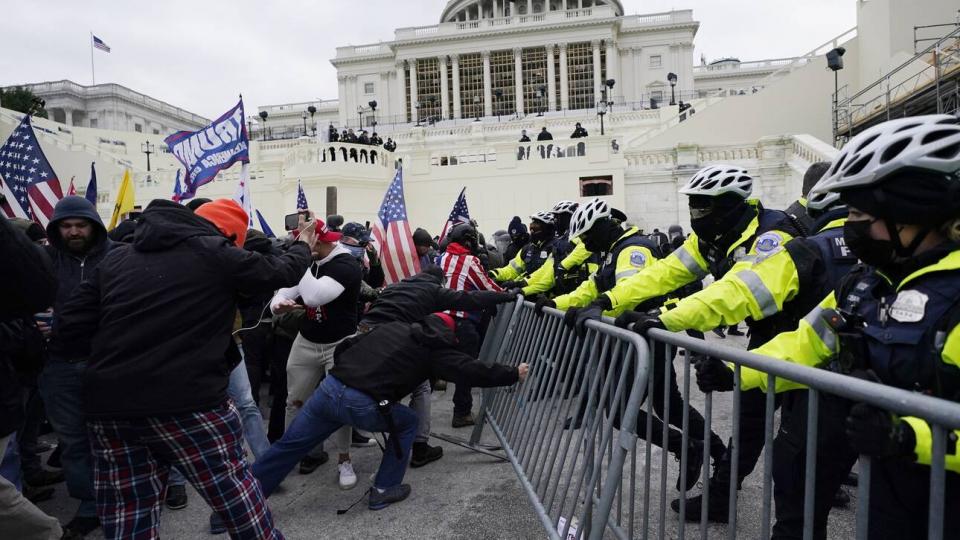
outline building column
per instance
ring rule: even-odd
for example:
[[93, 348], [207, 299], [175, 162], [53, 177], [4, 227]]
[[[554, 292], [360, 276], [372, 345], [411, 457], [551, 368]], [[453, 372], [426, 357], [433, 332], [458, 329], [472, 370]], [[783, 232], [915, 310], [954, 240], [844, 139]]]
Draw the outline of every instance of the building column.
[[[349, 107], [347, 111], [348, 119], [352, 119], [356, 117], [359, 100], [359, 94], [357, 84], [357, 75], [348, 75], [348, 90], [349, 102], [348, 100]], [[362, 121], [358, 119], [358, 129], [362, 129]]]
[[642, 99], [642, 83], [640, 75], [641, 71], [640, 65], [642, 53], [642, 48], [637, 47], [630, 49], [631, 55], [632, 81], [633, 95], [632, 100], [639, 103]]
[[516, 110], [519, 115], [524, 115], [523, 84], [522, 57], [522, 48], [513, 48], [515, 65], [515, 106]]
[[548, 105], [548, 111], [552, 111], [556, 110], [556, 77], [554, 57], [554, 45], [552, 44], [546, 46], [547, 69]]
[[407, 100], [405, 76], [405, 62], [401, 60], [396, 63], [396, 92], [397, 108], [394, 115], [400, 118], [401, 123], [406, 122], [407, 104]]
[[450, 115], [449, 100], [449, 94], [447, 78], [447, 57], [443, 55], [438, 58], [440, 74], [441, 96], [441, 118], [444, 120], [449, 119]]
[[451, 54], [453, 85], [453, 118], [458, 119], [462, 118], [461, 103], [460, 76], [459, 71], [459, 54]]
[[620, 78], [620, 62], [619, 51], [616, 42], [612, 39], [607, 41], [606, 45], [607, 79], [614, 79], [618, 84], [621, 83]]
[[527, 15], [531, 15], [533, 12], [533, 0], [527, 0]]
[[347, 78], [343, 75], [338, 75], [337, 79], [338, 81], [338, 110], [339, 114], [338, 119], [340, 127], [344, 126], [346, 121], [346, 108], [345, 104], [346, 94], [346, 87], [345, 82]]
[[601, 67], [601, 61], [600, 40], [594, 40], [591, 42], [592, 46], [593, 72], [594, 88], [594, 102], [599, 101], [603, 85]]
[[560, 110], [566, 110], [569, 108], [569, 85], [567, 59], [567, 43], [561, 43], [557, 46], [559, 47], [560, 69]]
[[482, 51], [483, 67], [483, 84], [484, 106], [484, 116], [488, 117], [492, 116], [492, 85], [491, 78], [490, 55], [490, 51], [487, 50]]
[[583, 9], [583, 0], [578, 0], [578, 9]]
[[419, 100], [417, 82], [417, 59], [409, 59], [410, 73], [410, 89], [411, 121], [415, 123], [418, 122], [418, 109], [416, 105]]

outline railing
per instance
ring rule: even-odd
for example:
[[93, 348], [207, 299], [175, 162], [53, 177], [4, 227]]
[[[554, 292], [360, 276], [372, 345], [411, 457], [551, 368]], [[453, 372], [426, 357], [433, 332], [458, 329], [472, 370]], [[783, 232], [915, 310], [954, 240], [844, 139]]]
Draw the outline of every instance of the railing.
[[755, 86], [762, 87], [766, 87], [778, 78], [793, 70], [804, 66], [811, 61], [826, 54], [828, 51], [840, 46], [844, 43], [857, 36], [857, 27], [853, 27], [828, 41], [818, 46], [805, 54], [795, 58], [793, 62], [788, 63], [760, 80]]
[[[848, 538], [855, 527], [857, 539], [868, 538], [874, 466], [890, 467], [893, 462], [856, 454], [848, 448], [841, 425], [853, 403], [863, 403], [904, 416], [922, 418], [931, 426], [932, 440], [929, 491], [914, 485], [886, 487], [915, 491], [901, 496], [929, 498], [926, 517], [929, 539], [944, 539], [944, 516], [957, 508], [945, 508], [947, 430], [960, 429], [960, 404], [950, 401], [760, 355], [661, 330], [650, 330], [647, 354], [642, 342], [607, 323], [588, 322], [582, 338], [564, 327], [561, 312], [547, 307], [540, 317], [530, 301], [500, 308], [481, 350], [481, 360], [512, 365], [529, 362], [530, 372], [522, 387], [484, 389], [479, 421], [470, 440], [476, 445], [488, 424], [501, 444], [549, 538], [666, 538], [687, 538], [686, 504], [679, 504], [675, 515], [666, 511], [675, 479], [681, 498], [701, 480], [703, 498], [698, 530], [702, 539], [718, 537], [721, 531], [708, 524], [712, 481], [728, 490], [726, 537], [769, 538], [773, 513], [774, 462], [778, 463], [777, 481], [791, 481], [776, 492], [778, 516], [783, 502], [797, 512], [792, 524], [809, 540], [828, 531]], [[693, 405], [692, 366], [721, 360], [733, 363], [733, 392], [703, 394], [701, 415]], [[744, 434], [757, 444], [762, 431], [762, 478], [749, 480], [751, 497], [738, 497], [740, 483], [747, 473], [737, 470]], [[784, 379], [800, 385], [782, 411], [780, 437], [799, 437], [792, 454], [774, 452], [776, 397], [772, 390]], [[859, 470], [856, 514], [835, 509], [827, 522], [833, 495], [857, 461]], [[740, 391], [743, 367], [759, 370], [767, 390], [752, 390], [750, 431], [740, 429], [746, 390]], [[710, 477], [710, 461], [724, 454], [729, 460], [729, 477]], [[730, 447], [724, 447], [722, 434], [714, 432], [714, 420], [730, 418]], [[670, 453], [679, 459], [676, 474], [670, 466]], [[675, 347], [686, 350], [676, 367]], [[659, 460], [654, 459], [652, 445], [661, 446]], [[753, 517], [744, 524], [737, 516], [748, 513]], [[717, 410], [729, 402], [729, 412]]]
[[809, 57], [792, 57], [790, 58], [785, 58], [753, 61], [722, 63], [711, 65], [694, 66], [693, 71], [694, 75], [708, 76], [713, 74], [720, 75], [730, 74], [728, 72], [746, 72], [767, 71], [782, 68], [780, 67], [795, 65], [804, 65], [809, 59]]
[[585, 141], [581, 140], [576, 142], [571, 141], [566, 143], [559, 141], [555, 142], [547, 141], [539, 141], [535, 143], [521, 143], [517, 148], [517, 161], [526, 161], [538, 159], [543, 160], [583, 157], [587, 155], [587, 146]]
[[324, 166], [345, 165], [376, 166], [392, 169], [394, 168], [395, 160], [393, 153], [384, 149], [382, 146], [335, 142], [319, 143], [315, 141], [302, 139], [290, 147], [284, 159], [284, 167], [309, 164], [318, 164]]

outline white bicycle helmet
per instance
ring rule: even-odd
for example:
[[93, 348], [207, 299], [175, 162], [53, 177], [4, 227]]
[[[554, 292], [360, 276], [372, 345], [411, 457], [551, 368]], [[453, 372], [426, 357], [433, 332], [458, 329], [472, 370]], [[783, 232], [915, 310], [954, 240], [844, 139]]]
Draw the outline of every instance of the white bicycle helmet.
[[683, 195], [701, 195], [714, 197], [729, 193], [735, 193], [746, 199], [752, 194], [753, 180], [745, 168], [729, 165], [721, 164], [706, 167], [697, 172], [679, 191]]
[[565, 213], [572, 214], [577, 210], [579, 206], [577, 202], [566, 200], [562, 200], [555, 205], [552, 210], [552, 213], [557, 214]]
[[555, 225], [556, 221], [555, 215], [551, 212], [540, 211], [530, 215], [530, 219], [538, 221], [551, 226]]
[[592, 228], [594, 224], [602, 218], [611, 217], [611, 210], [608, 204], [603, 200], [599, 198], [595, 198], [584, 205], [578, 208], [571, 218], [569, 235], [570, 239], [576, 238]]
[[910, 117], [888, 121], [868, 129], [852, 138], [844, 147], [830, 168], [814, 189], [824, 191], [841, 191], [851, 188], [869, 186], [879, 183], [892, 174], [906, 168], [914, 168], [947, 175], [955, 175], [960, 169], [960, 119], [949, 114]]

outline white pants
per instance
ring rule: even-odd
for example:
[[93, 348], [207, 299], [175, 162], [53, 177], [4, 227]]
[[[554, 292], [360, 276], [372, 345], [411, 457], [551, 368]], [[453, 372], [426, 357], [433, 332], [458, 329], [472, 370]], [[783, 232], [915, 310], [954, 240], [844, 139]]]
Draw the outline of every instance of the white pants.
[[[285, 423], [288, 428], [296, 415], [315, 390], [323, 375], [328, 373], [334, 367], [334, 352], [336, 347], [343, 339], [327, 344], [315, 343], [298, 334], [294, 341], [287, 363], [287, 378], [288, 392]], [[340, 454], [349, 454], [351, 442], [351, 426], [344, 426], [335, 432], [330, 438]]]

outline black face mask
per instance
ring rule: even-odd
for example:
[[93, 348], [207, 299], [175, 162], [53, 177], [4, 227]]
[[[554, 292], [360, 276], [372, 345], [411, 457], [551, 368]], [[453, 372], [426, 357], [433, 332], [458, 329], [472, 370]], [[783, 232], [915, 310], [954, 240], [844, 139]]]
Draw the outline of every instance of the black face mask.
[[698, 237], [711, 244], [715, 243], [725, 234], [731, 231], [738, 223], [742, 219], [744, 210], [748, 206], [741, 204], [728, 209], [717, 208], [701, 217], [696, 217], [696, 212], [702, 212], [702, 209], [699, 210], [691, 208], [691, 227]]
[[863, 263], [880, 268], [891, 263], [896, 259], [896, 246], [892, 240], [880, 240], [870, 237], [870, 228], [876, 220], [859, 220], [857, 221], [846, 221], [844, 225], [844, 238], [846, 245]]
[[555, 236], [554, 231], [552, 227], [540, 227], [535, 229], [531, 227], [530, 231], [530, 239], [535, 242], [542, 242], [551, 239]]

